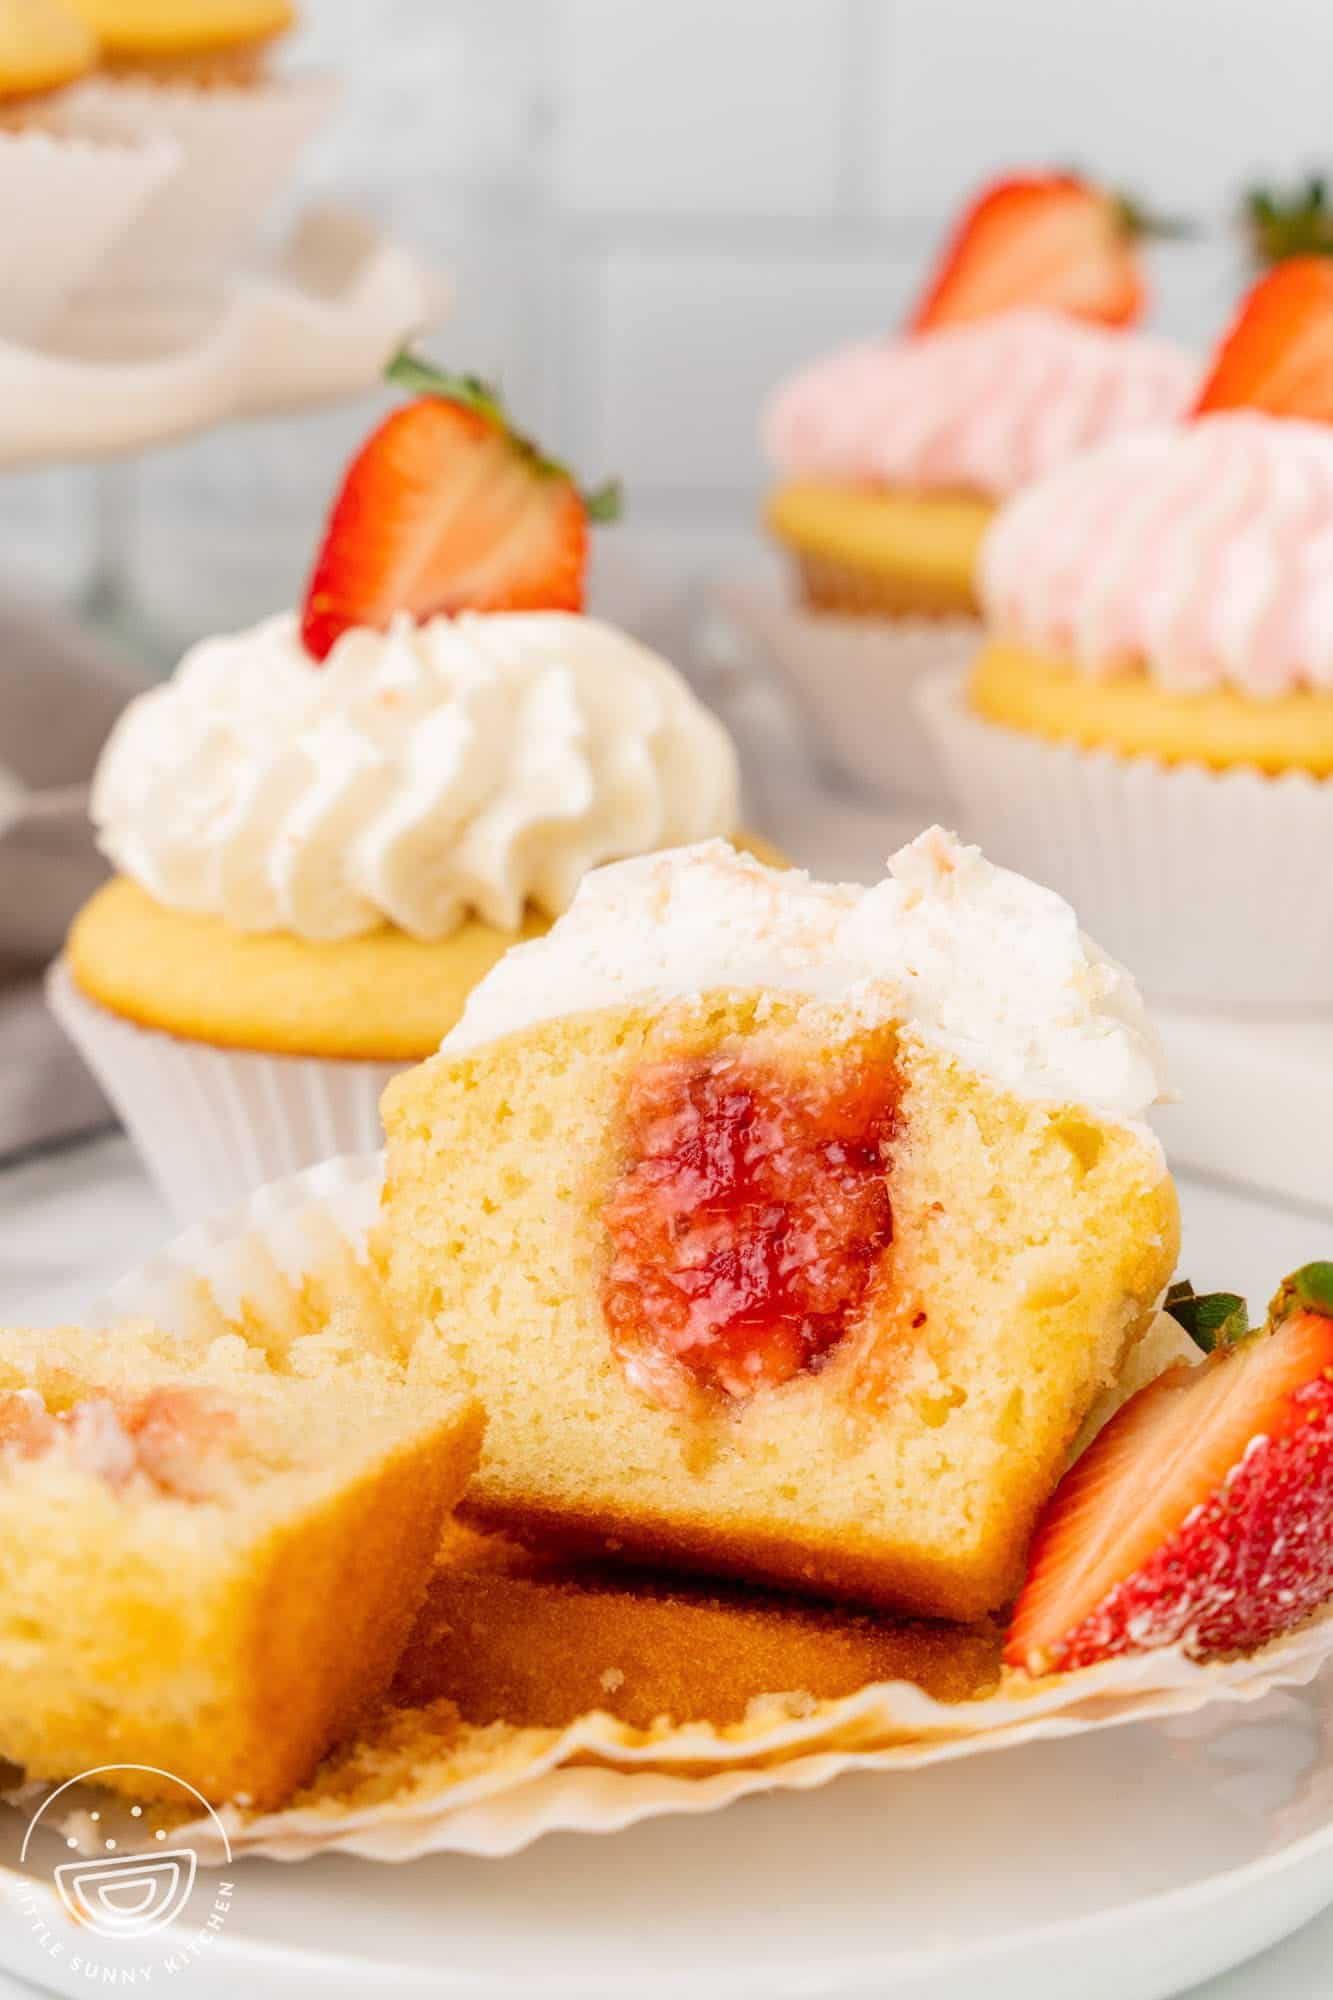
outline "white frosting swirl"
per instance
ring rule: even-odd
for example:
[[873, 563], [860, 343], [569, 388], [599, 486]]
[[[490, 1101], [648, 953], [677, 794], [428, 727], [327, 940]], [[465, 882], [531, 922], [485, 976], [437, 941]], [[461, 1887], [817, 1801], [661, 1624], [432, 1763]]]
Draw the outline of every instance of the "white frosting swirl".
[[528, 901], [553, 916], [567, 908], [585, 872], [603, 861], [736, 831], [739, 770], [731, 740], [668, 663], [612, 626], [563, 612], [441, 616], [420, 627], [403, 615], [384, 633], [361, 628], [344, 634], [322, 665], [308, 657], [290, 613], [191, 649], [170, 681], [131, 702], [106, 747], [93, 784], [92, 813], [103, 852], [165, 906], [219, 916], [241, 931], [286, 931], [315, 942], [345, 938], [388, 923], [423, 939], [444, 937], [472, 911], [497, 928], [517, 929]]
[[934, 827], [890, 859], [887, 878], [870, 888], [820, 883], [795, 870], [772, 870], [716, 841], [599, 870], [583, 884], [570, 910], [545, 937], [511, 949], [471, 993], [463, 1017], [442, 1045], [452, 1055], [538, 1021], [595, 1009], [725, 988], [761, 988], [850, 1003], [866, 1023], [893, 1021], [1026, 1096], [1084, 1105], [1131, 1122], [1165, 1094], [1161, 1050], [1132, 978], [1080, 932], [1074, 912], [1056, 893], [986, 861], [979, 850]]

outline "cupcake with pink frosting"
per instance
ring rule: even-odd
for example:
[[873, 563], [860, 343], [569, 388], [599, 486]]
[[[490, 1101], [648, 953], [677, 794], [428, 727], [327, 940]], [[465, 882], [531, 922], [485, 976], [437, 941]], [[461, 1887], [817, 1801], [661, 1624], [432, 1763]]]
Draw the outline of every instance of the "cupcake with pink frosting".
[[774, 389], [762, 416], [763, 440], [777, 477], [766, 506], [766, 525], [788, 558], [796, 599], [767, 636], [821, 720], [836, 762], [864, 781], [922, 794], [930, 760], [906, 701], [908, 685], [928, 666], [969, 657], [978, 637], [978, 556], [997, 506], [1072, 456], [1117, 435], [1177, 417], [1194, 394], [1199, 369], [1190, 354], [1172, 343], [1129, 331], [1145, 299], [1132, 214], [1115, 196], [1066, 175], [1007, 179], [986, 190], [961, 221], [904, 332], [848, 345], [804, 368]]
[[1059, 466], [1006, 505], [984, 539], [979, 584], [988, 637], [973, 665], [919, 689], [918, 706], [964, 810], [992, 849], [1066, 893], [1157, 996], [1191, 1003], [1290, 1008], [1333, 1007], [1333, 264], [1302, 258], [1277, 267], [1247, 299], [1186, 422], [1142, 428]]

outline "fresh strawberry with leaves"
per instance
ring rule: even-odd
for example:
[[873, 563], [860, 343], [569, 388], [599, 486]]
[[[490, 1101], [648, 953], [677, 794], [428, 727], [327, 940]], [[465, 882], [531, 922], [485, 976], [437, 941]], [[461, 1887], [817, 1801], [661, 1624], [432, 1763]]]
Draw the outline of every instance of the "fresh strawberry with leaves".
[[1273, 415], [1333, 423], [1333, 258], [1306, 255], [1279, 263], [1251, 289], [1222, 345], [1195, 406], [1195, 415], [1237, 408], [1260, 410]]
[[1194, 1659], [1253, 1650], [1304, 1620], [1333, 1596], [1333, 1263], [1307, 1265], [1284, 1283], [1264, 1329], [1248, 1332], [1239, 1299], [1177, 1297], [1171, 1304], [1208, 1352], [1204, 1362], [1172, 1368], [1126, 1403], [1067, 1474], [1037, 1525], [1026, 1582], [1015, 1608], [1005, 1648], [1006, 1663], [1036, 1676], [1180, 1643]]
[[1180, 226], [1151, 219], [1133, 202], [1068, 173], [1006, 177], [987, 187], [966, 210], [944, 250], [907, 327], [912, 333], [984, 318], [1022, 306], [1042, 306], [1111, 326], [1129, 325], [1140, 316], [1147, 296], [1137, 246], [1145, 234], [1182, 234]]
[[568, 471], [512, 428], [497, 393], [477, 378], [448, 376], [408, 355], [400, 355], [388, 371], [389, 380], [420, 393], [375, 429], [350, 465], [332, 511], [304, 603], [301, 634], [309, 654], [322, 661], [342, 633], [355, 626], [383, 629], [397, 611], [419, 620], [464, 611], [581, 610], [589, 522], [614, 519], [620, 508], [615, 485], [584, 495]]

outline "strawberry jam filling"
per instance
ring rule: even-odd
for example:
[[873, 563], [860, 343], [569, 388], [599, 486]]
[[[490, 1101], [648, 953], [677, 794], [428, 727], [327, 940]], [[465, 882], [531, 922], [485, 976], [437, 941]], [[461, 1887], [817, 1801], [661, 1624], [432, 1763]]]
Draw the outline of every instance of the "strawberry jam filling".
[[699, 1386], [739, 1398], [817, 1366], [859, 1317], [893, 1231], [885, 1159], [895, 1120], [900, 1087], [887, 1063], [848, 1051], [816, 1077], [796, 1079], [752, 1058], [726, 1054], [648, 1064], [634, 1077], [626, 1103], [626, 1163], [603, 1213], [613, 1250], [602, 1299], [612, 1339], [635, 1384], [667, 1400], [681, 1369]]
[[64, 1451], [73, 1466], [119, 1489], [139, 1475], [161, 1493], [187, 1499], [206, 1496], [206, 1458], [238, 1429], [236, 1413], [205, 1392], [185, 1387], [161, 1387], [132, 1398], [90, 1395], [53, 1411], [35, 1389], [0, 1392], [0, 1449], [7, 1448], [21, 1458], [36, 1458], [54, 1450]]

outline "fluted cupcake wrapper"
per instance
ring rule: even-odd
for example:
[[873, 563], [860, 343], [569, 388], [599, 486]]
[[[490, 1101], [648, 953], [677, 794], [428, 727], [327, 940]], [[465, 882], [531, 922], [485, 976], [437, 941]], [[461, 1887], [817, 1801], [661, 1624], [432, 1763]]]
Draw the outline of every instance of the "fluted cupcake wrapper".
[[970, 662], [979, 647], [980, 625], [970, 617], [870, 617], [811, 611], [777, 588], [737, 583], [722, 586], [718, 606], [752, 644], [758, 656], [773, 662], [809, 721], [822, 759], [838, 777], [879, 798], [937, 802], [946, 789], [942, 766], [914, 705], [913, 694], [925, 675]]
[[31, 343], [44, 337], [75, 295], [91, 284], [173, 176], [179, 162], [179, 148], [168, 139], [109, 134], [102, 139], [53, 124], [0, 129], [0, 248], [3, 252], [3, 282], [0, 286], [0, 339]]
[[[605, 1711], [590, 1711], [563, 1728], [472, 1727], [445, 1713], [389, 1707], [365, 1720], [359, 1741], [329, 1754], [296, 1805], [263, 1814], [232, 1805], [174, 1831], [206, 1863], [223, 1859], [218, 1823], [229, 1838], [228, 1860], [245, 1852], [293, 1861], [331, 1850], [392, 1862], [437, 1852], [493, 1856], [515, 1853], [550, 1831], [608, 1834], [662, 1814], [706, 1814], [751, 1793], [812, 1789], [850, 1771], [893, 1773], [1106, 1727], [1188, 1715], [1211, 1703], [1252, 1703], [1273, 1689], [1306, 1687], [1333, 1650], [1333, 1614], [1327, 1613], [1249, 1658], [1200, 1666], [1174, 1647], [1035, 1682], [1010, 1674], [993, 1695], [951, 1704], [906, 1681], [884, 1681], [831, 1701], [794, 1691], [759, 1697], [740, 1721], [675, 1723], [666, 1716], [649, 1729], [634, 1729]], [[253, 1340], [309, 1327], [321, 1300], [353, 1305], [372, 1324], [379, 1310], [378, 1273], [367, 1255], [367, 1237], [378, 1211], [383, 1159], [373, 1155], [326, 1164], [260, 1191], [239, 1206], [192, 1228], [93, 1304], [87, 1318], [96, 1326], [141, 1316], [178, 1333], [236, 1333]], [[100, 1853], [110, 1823], [124, 1851], [148, 1844], [150, 1821], [133, 1819], [123, 1802], [85, 1787], [70, 1796], [59, 1825], [70, 1843]]]
[[957, 815], [993, 859], [1052, 886], [1072, 903], [1089, 934], [1131, 968], [1144, 990], [1155, 999], [1206, 1008], [1295, 1013], [1333, 1010], [1333, 783], [1296, 771], [1274, 778], [1249, 767], [1220, 771], [1056, 743], [980, 718], [968, 706], [961, 672], [935, 674], [917, 690], [918, 712], [951, 783]]
[[99, 266], [94, 287], [100, 299], [150, 292], [180, 292], [216, 284], [246, 256], [269, 207], [290, 178], [301, 153], [331, 112], [338, 86], [331, 77], [311, 76], [214, 89], [117, 78], [96, 78], [73, 89], [61, 101], [62, 128], [101, 141], [170, 143], [178, 155], [178, 167]]
[[312, 1058], [231, 1049], [144, 1028], [94, 1003], [78, 990], [63, 960], [47, 975], [48, 1004], [111, 1102], [141, 1154], [147, 1169], [177, 1219], [188, 1223], [241, 1200], [254, 1189], [336, 1155], [365, 1152], [381, 1143], [379, 1101], [386, 1084], [408, 1064]]

